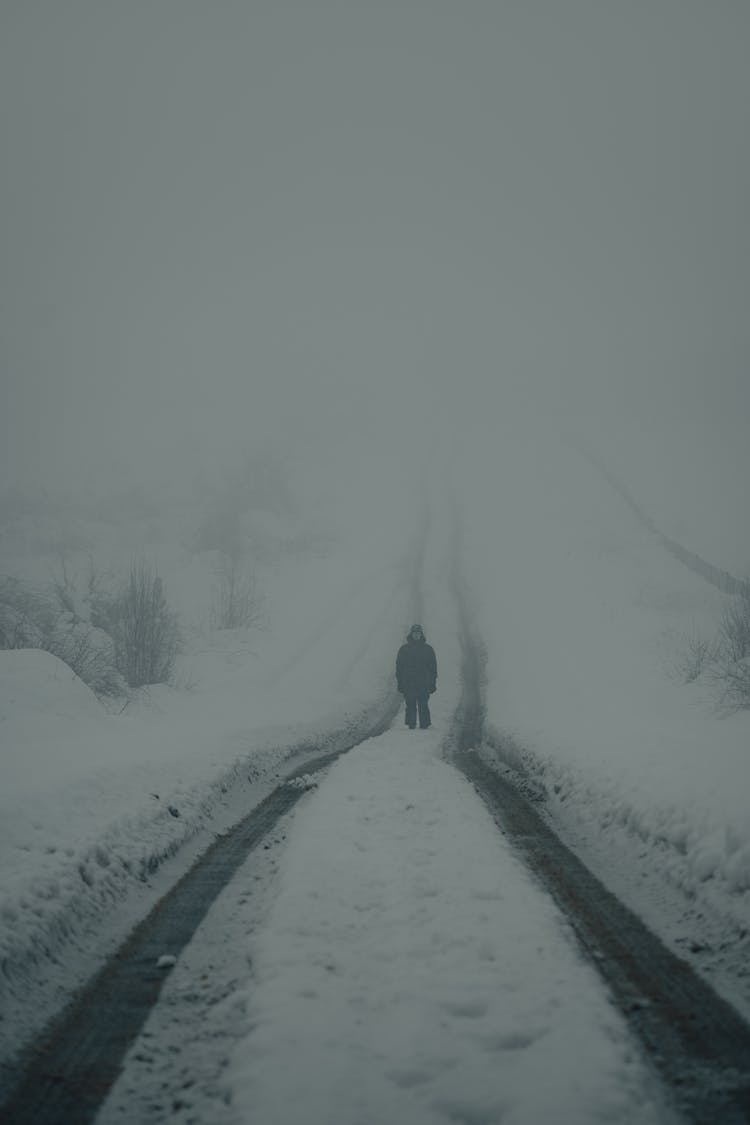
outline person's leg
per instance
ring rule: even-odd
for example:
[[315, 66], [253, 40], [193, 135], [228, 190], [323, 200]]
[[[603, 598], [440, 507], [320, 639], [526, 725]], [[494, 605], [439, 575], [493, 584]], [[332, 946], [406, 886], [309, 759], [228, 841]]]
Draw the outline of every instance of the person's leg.
[[419, 693], [417, 699], [419, 714], [419, 722], [420, 728], [425, 729], [431, 726], [431, 718], [429, 708], [429, 693], [425, 691]]
[[417, 699], [416, 692], [412, 690], [407, 690], [404, 692], [405, 706], [405, 719], [406, 725], [412, 729], [416, 726], [417, 710]]

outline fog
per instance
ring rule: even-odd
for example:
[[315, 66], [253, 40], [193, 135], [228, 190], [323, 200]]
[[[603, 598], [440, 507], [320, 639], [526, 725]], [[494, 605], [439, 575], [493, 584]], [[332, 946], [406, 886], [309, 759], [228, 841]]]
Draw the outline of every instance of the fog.
[[[587, 984], [556, 951], [571, 925], [527, 903], [528, 875], [505, 866], [493, 820], [447, 763], [468, 748], [523, 794], [623, 903], [749, 1019], [750, 823], [747, 806], [750, 705], [750, 581], [750, 0], [0, 0], [0, 888], [0, 1101], [39, 1031], [204, 850], [250, 814], [265, 793], [306, 789], [298, 819], [269, 828], [256, 875], [245, 867], [184, 949], [154, 929], [173, 980], [126, 1063], [106, 1120], [226, 1120], [227, 1098], [247, 1120], [518, 1120], [643, 1120], [654, 1083], [605, 995], [600, 1019]], [[440, 667], [430, 731], [406, 732], [392, 672], [411, 622], [422, 621]], [[691, 1108], [734, 1093], [732, 1083], [682, 1059], [673, 1034], [662, 1053], [667, 1074], [693, 1076], [680, 1095]], [[318, 783], [305, 772], [365, 739]], [[625, 1005], [639, 1027], [649, 993]]]
[[177, 478], [195, 468], [234, 458], [256, 442], [309, 450], [310, 460], [331, 458], [342, 432], [401, 449], [407, 434], [431, 447], [458, 433], [470, 436], [475, 418], [575, 420], [603, 431], [679, 415], [713, 428], [749, 417], [750, 151], [748, 140], [750, 9], [742, 0], [648, 0], [603, 4], [600, 0], [370, 3], [272, 0], [3, 2], [0, 8], [0, 150], [2, 154], [0, 273], [2, 474], [5, 484], [54, 486]]

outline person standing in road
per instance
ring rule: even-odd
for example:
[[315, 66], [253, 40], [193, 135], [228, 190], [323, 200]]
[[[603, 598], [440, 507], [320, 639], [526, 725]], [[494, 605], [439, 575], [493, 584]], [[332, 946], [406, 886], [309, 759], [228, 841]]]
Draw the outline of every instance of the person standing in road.
[[432, 724], [429, 708], [429, 696], [436, 691], [437, 667], [436, 656], [433, 648], [427, 643], [422, 627], [416, 623], [411, 628], [406, 641], [399, 649], [396, 661], [396, 677], [398, 690], [405, 698], [405, 723], [411, 729], [415, 729], [418, 713], [420, 729], [426, 729]]

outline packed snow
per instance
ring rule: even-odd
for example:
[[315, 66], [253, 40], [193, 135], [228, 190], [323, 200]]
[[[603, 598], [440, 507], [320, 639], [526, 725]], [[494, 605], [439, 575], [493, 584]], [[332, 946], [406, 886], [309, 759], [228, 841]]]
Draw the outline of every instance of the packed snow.
[[[441, 759], [441, 742], [458, 699], [460, 669], [455, 582], [465, 591], [474, 629], [487, 650], [487, 760], [535, 784], [545, 814], [605, 880], [677, 950], [686, 953], [746, 1015], [750, 1006], [744, 970], [750, 921], [750, 820], [746, 807], [750, 715], [717, 711], [710, 681], [683, 682], [674, 671], [690, 629], [715, 630], [727, 598], [669, 555], [581, 450], [544, 427], [537, 446], [488, 426], [403, 481], [403, 463], [354, 450], [350, 479], [329, 478], [315, 502], [311, 480], [302, 489], [309, 548], [270, 552], [257, 574], [268, 603], [262, 628], [210, 631], [198, 590], [208, 562], [166, 520], [153, 552], [172, 563], [182, 608], [196, 607], [174, 684], [142, 692], [120, 708], [104, 705], [55, 656], [32, 650], [0, 652], [2, 1053], [11, 1068], [15, 1051], [87, 976], [211, 838], [259, 801], [284, 772], [292, 748], [314, 752], [388, 702], [396, 650], [417, 615], [438, 654], [434, 732], [394, 733], [359, 748], [317, 782], [294, 819], [264, 927], [253, 933], [247, 1004], [258, 1013], [254, 1032], [238, 1036], [226, 1080], [238, 1105], [266, 1120], [290, 1120], [279, 1077], [294, 1046], [305, 1047], [293, 1080], [298, 1093], [323, 1107], [329, 1088], [354, 1113], [357, 1096], [403, 1120], [490, 1119], [503, 1107], [526, 1122], [541, 1105], [565, 1105], [570, 1120], [628, 1120], [660, 1119], [642, 1064], [559, 918], [506, 849], [480, 803]], [[4, 555], [19, 573], [43, 570], [45, 559], [26, 521], [22, 538], [5, 528]], [[725, 558], [718, 543], [710, 562], [741, 573], [736, 544]], [[691, 518], [690, 506], [676, 489], [673, 534]], [[538, 1087], [532, 1075], [557, 1059], [550, 1086]], [[709, 556], [697, 508], [694, 544]], [[601, 1065], [581, 1068], [566, 1043]], [[361, 1094], [343, 1095], [353, 1067]], [[324, 535], [308, 535], [314, 506]]]
[[239, 1120], [289, 1125], [312, 1121], [340, 1125], [375, 1125], [386, 1120], [426, 1125], [462, 1120], [532, 1125], [551, 1120], [573, 1124], [667, 1120], [651, 1092], [649, 1076], [594, 969], [584, 963], [560, 915], [504, 841], [468, 782], [439, 757], [446, 719], [432, 731], [395, 731], [362, 744], [334, 766], [318, 791], [296, 815], [281, 863], [278, 893], [268, 918], [247, 950], [255, 969], [247, 1003], [252, 1032], [235, 1047], [226, 1079]]

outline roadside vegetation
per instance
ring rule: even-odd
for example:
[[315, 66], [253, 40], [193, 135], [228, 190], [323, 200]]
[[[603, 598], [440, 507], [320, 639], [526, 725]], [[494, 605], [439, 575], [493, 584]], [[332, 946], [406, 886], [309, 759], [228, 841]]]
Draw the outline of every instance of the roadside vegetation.
[[91, 564], [84, 583], [74, 580], [63, 565], [61, 577], [51, 582], [37, 584], [14, 577], [0, 578], [0, 649], [38, 648], [50, 652], [69, 665], [76, 674], [100, 696], [124, 696], [130, 689], [169, 681], [179, 649], [180, 633], [177, 616], [169, 607], [164, 584], [155, 566], [140, 558], [132, 562], [128, 574], [124, 579], [102, 574]]
[[701, 678], [709, 680], [715, 688], [719, 707], [728, 711], [750, 709], [750, 580], [741, 592], [732, 599], [723, 612], [715, 638], [709, 639], [695, 630], [684, 638], [682, 650], [677, 658], [676, 671], [683, 683], [691, 683]]
[[267, 617], [267, 602], [258, 577], [262, 568], [277, 568], [288, 559], [303, 559], [328, 553], [331, 533], [298, 508], [287, 467], [279, 455], [269, 450], [251, 453], [192, 482], [188, 491], [129, 488], [91, 497], [0, 491], [0, 553], [5, 561], [0, 576], [0, 649], [42, 648], [65, 662], [100, 697], [128, 697], [132, 691], [151, 685], [182, 682], [177, 657], [188, 654], [195, 634], [211, 645], [211, 633], [260, 628]]

